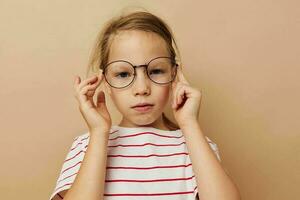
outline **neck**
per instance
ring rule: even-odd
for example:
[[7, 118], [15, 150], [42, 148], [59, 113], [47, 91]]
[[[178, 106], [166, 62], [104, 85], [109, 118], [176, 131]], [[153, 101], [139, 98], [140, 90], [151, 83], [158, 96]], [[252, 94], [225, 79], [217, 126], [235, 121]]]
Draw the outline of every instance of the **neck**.
[[169, 128], [164, 124], [163, 119], [161, 114], [160, 117], [156, 120], [153, 122], [149, 124], [141, 124], [143, 125], [136, 124], [127, 119], [123, 117], [120, 123], [119, 122], [119, 126], [126, 127], [144, 127], [142, 126], [152, 127], [163, 130], [169, 130]]

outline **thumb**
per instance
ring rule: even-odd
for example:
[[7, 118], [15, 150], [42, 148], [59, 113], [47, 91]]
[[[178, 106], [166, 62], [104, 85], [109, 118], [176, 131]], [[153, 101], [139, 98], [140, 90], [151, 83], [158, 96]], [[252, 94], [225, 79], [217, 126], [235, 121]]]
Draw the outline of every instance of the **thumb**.
[[107, 111], [106, 105], [106, 101], [104, 92], [102, 91], [100, 91], [97, 96], [97, 109], [100, 111]]

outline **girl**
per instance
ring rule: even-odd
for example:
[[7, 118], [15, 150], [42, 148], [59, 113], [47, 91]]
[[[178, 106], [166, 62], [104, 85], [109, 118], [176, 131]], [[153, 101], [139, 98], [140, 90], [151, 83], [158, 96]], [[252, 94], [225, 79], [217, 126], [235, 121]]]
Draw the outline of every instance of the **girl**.
[[[113, 200], [162, 199], [166, 200], [201, 199], [208, 200], [212, 199], [233, 200], [239, 199], [238, 190], [221, 166], [217, 145], [201, 132], [198, 118], [201, 96], [201, 92], [190, 85], [182, 73], [181, 66], [176, 62], [178, 57], [172, 43], [177, 47], [170, 28], [158, 17], [148, 12], [141, 11], [111, 19], [100, 34], [91, 59], [90, 68], [97, 74], [84, 80], [76, 76], [74, 83], [74, 95], [79, 103], [79, 109], [88, 127], [88, 132], [75, 138], [67, 155], [55, 187], [50, 199], [92, 200], [109, 199]], [[122, 119], [119, 125], [112, 125], [112, 121], [106, 105], [105, 96], [103, 91], [98, 92], [95, 104], [93, 98], [100, 83], [104, 83], [105, 89], [122, 115]], [[172, 110], [177, 124], [168, 119], [162, 112], [171, 97]]]

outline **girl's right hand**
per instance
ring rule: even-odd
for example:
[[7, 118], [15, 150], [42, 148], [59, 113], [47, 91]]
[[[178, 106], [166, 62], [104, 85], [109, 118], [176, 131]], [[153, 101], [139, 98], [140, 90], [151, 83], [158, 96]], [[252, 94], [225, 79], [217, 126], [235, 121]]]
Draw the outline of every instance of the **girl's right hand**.
[[78, 100], [79, 104], [79, 109], [82, 115], [86, 122], [90, 132], [94, 130], [103, 130], [109, 132], [112, 122], [110, 115], [106, 106], [104, 91], [100, 91], [97, 95], [96, 105], [93, 100], [93, 97], [97, 88], [100, 84], [102, 82], [103, 78], [102, 70], [101, 69], [98, 76], [94, 75], [82, 81], [81, 80], [80, 76], [75, 76], [74, 87], [75, 94], [74, 95], [77, 100]]

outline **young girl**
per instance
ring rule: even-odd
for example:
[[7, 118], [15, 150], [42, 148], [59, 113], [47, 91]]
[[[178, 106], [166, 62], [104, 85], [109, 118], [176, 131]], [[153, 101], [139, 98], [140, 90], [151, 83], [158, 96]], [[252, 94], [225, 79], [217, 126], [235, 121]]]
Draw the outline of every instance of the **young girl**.
[[[171, 31], [164, 21], [151, 13], [142, 11], [132, 13], [112, 19], [108, 22], [99, 36], [90, 65], [97, 74], [84, 80], [76, 76], [74, 83], [75, 96], [79, 103], [79, 109], [88, 127], [89, 131], [75, 138], [64, 162], [54, 190], [50, 199], [93, 200], [107, 199], [112, 200], [140, 200], [149, 199], [178, 200], [211, 199], [234, 200], [239, 199], [238, 190], [223, 169], [218, 151], [217, 145], [201, 132], [198, 118], [201, 96], [201, 92], [191, 86], [182, 73], [181, 67], [177, 62], [177, 55], [172, 43], [177, 47]], [[112, 121], [106, 105], [104, 92], [100, 91], [97, 95], [96, 103], [92, 100], [100, 83], [104, 83], [105, 89], [122, 115], [122, 119], [119, 125], [112, 125]], [[172, 110], [177, 124], [168, 119], [162, 112], [169, 101], [171, 97]]]

